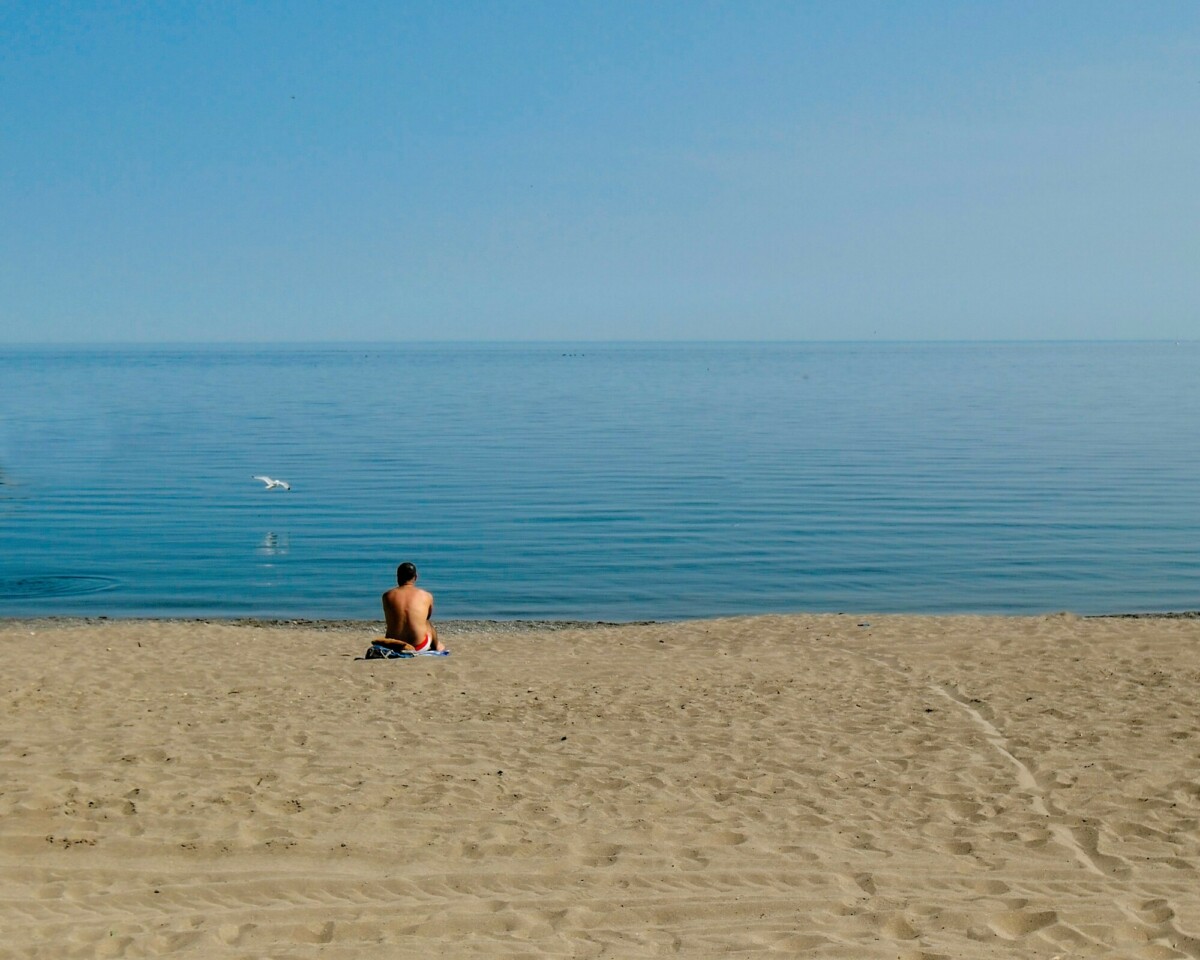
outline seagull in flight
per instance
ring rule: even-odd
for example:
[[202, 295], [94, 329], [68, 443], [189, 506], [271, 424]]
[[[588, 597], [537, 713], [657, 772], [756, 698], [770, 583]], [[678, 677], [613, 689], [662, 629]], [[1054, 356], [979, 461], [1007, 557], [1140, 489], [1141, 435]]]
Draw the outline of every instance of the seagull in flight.
[[292, 490], [290, 484], [283, 480], [271, 478], [267, 476], [258, 475], [251, 478], [257, 480], [264, 482], [266, 490], [277, 489], [288, 491]]

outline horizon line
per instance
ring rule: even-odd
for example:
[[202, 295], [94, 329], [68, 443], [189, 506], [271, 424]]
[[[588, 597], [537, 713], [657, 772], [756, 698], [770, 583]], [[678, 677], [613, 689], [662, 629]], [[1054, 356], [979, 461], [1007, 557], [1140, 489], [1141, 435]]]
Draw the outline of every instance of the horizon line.
[[499, 345], [530, 346], [559, 344], [604, 345], [668, 345], [727, 344], [732, 345], [783, 344], [1057, 344], [1200, 343], [1200, 338], [1160, 337], [1149, 338], [1129, 337], [1097, 338], [1011, 338], [771, 338], [751, 339], [741, 338], [649, 339], [613, 338], [436, 338], [257, 340], [23, 340], [0, 343], [0, 350], [21, 348], [138, 347], [142, 348], [171, 347], [334, 347], [424, 345]]

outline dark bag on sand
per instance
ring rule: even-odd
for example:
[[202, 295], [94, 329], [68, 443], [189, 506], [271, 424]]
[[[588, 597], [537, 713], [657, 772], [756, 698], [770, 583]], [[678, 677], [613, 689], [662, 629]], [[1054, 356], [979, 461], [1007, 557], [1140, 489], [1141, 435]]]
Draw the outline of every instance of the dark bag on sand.
[[411, 652], [399, 651], [381, 644], [373, 643], [371, 647], [364, 653], [364, 659], [405, 659], [412, 658], [416, 655]]

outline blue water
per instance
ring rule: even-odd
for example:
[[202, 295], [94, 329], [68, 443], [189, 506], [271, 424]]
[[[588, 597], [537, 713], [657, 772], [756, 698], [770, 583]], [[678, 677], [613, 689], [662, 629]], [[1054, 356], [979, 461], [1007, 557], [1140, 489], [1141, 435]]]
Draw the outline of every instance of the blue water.
[[[444, 618], [667, 619], [768, 611], [1099, 612], [1196, 609], [1200, 595], [1200, 343], [1155, 343], [723, 344], [491, 344], [85, 348], [10, 348], [0, 351], [0, 616], [64, 614], [373, 618], [398, 561], [415, 561]], [[264, 491], [252, 473], [286, 478], [293, 492]]]

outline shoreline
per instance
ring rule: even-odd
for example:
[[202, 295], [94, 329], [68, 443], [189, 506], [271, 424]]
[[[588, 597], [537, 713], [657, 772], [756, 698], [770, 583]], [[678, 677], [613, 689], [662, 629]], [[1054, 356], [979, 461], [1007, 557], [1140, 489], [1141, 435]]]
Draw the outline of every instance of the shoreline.
[[[439, 630], [471, 635], [483, 633], [585, 630], [728, 621], [778, 617], [923, 618], [946, 620], [969, 618], [1012, 620], [1066, 617], [1084, 620], [1200, 620], [1200, 610], [1126, 612], [1095, 614], [1077, 614], [1070, 611], [1049, 611], [1038, 613], [957, 612], [953, 613], [906, 613], [847, 611], [825, 612], [762, 612], [679, 619], [617, 621], [561, 619], [437, 619]], [[0, 616], [0, 628], [6, 625], [54, 625], [69, 626], [111, 624], [176, 624], [240, 626], [260, 628], [292, 628], [323, 631], [381, 633], [383, 620], [363, 620], [336, 618], [314, 618], [187, 616], [88, 616], [66, 615]]]
[[[0, 617], [0, 629], [7, 625], [23, 626], [70, 627], [113, 625], [140, 625], [223, 626], [262, 629], [291, 629], [311, 631], [382, 635], [384, 628], [383, 620], [262, 618], [256, 617], [173, 617], [42, 616], [38, 617]], [[474, 635], [496, 633], [555, 632], [645, 626], [673, 621], [632, 621], [628, 622], [556, 620], [437, 619], [438, 631], [458, 635]]]

